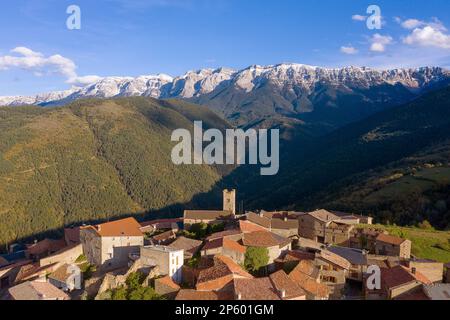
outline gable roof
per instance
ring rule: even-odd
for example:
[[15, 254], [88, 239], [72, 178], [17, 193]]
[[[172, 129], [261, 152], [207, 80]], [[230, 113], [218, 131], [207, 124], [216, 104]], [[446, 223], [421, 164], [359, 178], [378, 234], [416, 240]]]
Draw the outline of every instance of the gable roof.
[[40, 255], [49, 252], [56, 252], [60, 250], [66, 246], [66, 243], [64, 239], [54, 240], [47, 238], [43, 240], [33, 244], [27, 246], [26, 252], [31, 255]]
[[238, 229], [234, 229], [230, 230], [227, 230], [211, 234], [211, 235], [206, 238], [207, 241], [215, 240], [220, 238], [224, 238], [224, 237], [236, 235], [241, 234], [241, 231]]
[[167, 231], [160, 234], [154, 236], [151, 238], [157, 241], [162, 241], [170, 239], [174, 237], [176, 237], [176, 233], [172, 230]]
[[67, 264], [63, 264], [56, 270], [47, 277], [61, 282], [66, 282], [69, 277], [71, 274], [68, 270], [69, 265]]
[[215, 210], [185, 210], [184, 213], [184, 219], [201, 220], [214, 220], [222, 218], [227, 218], [233, 215], [231, 211]]
[[351, 263], [353, 265], [367, 265], [367, 254], [364, 253], [363, 250], [353, 248], [334, 246], [328, 248], [328, 252], [329, 251], [345, 259]]
[[349, 269], [351, 265], [349, 261], [342, 257], [330, 251], [326, 250], [321, 250], [320, 252], [316, 254], [316, 257], [318, 257], [326, 261], [344, 269]]
[[223, 241], [223, 248], [238, 252], [244, 254], [246, 253], [246, 247], [233, 240], [226, 238], [224, 238]]
[[285, 296], [283, 299], [292, 299], [301, 297], [306, 295], [306, 292], [296, 283], [291, 279], [288, 276], [283, 270], [279, 270], [269, 276], [270, 279], [275, 289], [280, 293], [284, 290]]
[[176, 283], [173, 280], [170, 276], [163, 276], [165, 277], [155, 279], [155, 283], [160, 283], [175, 290], [180, 290], [180, 286]]
[[290, 239], [282, 237], [278, 235], [268, 231], [257, 231], [253, 232], [244, 234], [242, 242], [243, 242], [244, 246], [259, 247], [272, 247], [276, 246], [283, 247], [291, 243]]
[[130, 218], [123, 219], [105, 223], [93, 226], [85, 226], [80, 229], [91, 229], [95, 231], [99, 236], [104, 237], [120, 237], [124, 236], [133, 237], [137, 237], [144, 236], [140, 229], [140, 225], [134, 218], [130, 217]]
[[195, 254], [198, 250], [202, 243], [202, 241], [193, 239], [185, 238], [187, 237], [180, 236], [172, 243], [167, 246], [173, 249], [181, 250], [181, 249], [191, 254]]
[[424, 275], [417, 271], [414, 274], [409, 268], [399, 265], [392, 268], [386, 269], [381, 269], [381, 276], [383, 287], [388, 290], [390, 290], [394, 288], [408, 283], [414, 281], [418, 281], [424, 284], [431, 284], [431, 281], [427, 279]]
[[[197, 289], [208, 290], [206, 289], [210, 288], [214, 291], [217, 285], [221, 287], [235, 278], [243, 277], [244, 278], [252, 278], [254, 277], [244, 270], [235, 262], [231, 258], [221, 255], [217, 255], [214, 259], [214, 266], [200, 271], [198, 276], [197, 285]], [[211, 282], [217, 280], [221, 280], [219, 284], [212, 284], [211, 283], [212, 287], [205, 283]]]
[[257, 224], [247, 220], [240, 220], [239, 223], [239, 225], [241, 232], [245, 233], [249, 233], [257, 231], [267, 231], [267, 229]]
[[318, 210], [307, 213], [309, 215], [320, 221], [324, 222], [328, 222], [339, 219], [340, 218], [331, 212], [324, 209], [319, 209], [321, 210]]
[[242, 279], [236, 279], [233, 281], [235, 293], [236, 297], [241, 300], [261, 300], [265, 301], [272, 300], [279, 300], [281, 299], [269, 278], [265, 276], [264, 278]]
[[67, 300], [69, 299], [68, 295], [48, 282], [34, 281], [28, 281], [23, 283], [9, 289], [8, 291], [11, 296], [16, 300], [43, 300], [54, 299]]
[[304, 260], [299, 263], [300, 264], [289, 273], [289, 278], [292, 280], [304, 290], [309, 294], [319, 298], [325, 299], [329, 297], [329, 289], [325, 284], [319, 283], [317, 279], [312, 276], [318, 275], [318, 269], [313, 265], [312, 261], [308, 260]]
[[382, 242], [391, 244], [396, 245], [400, 245], [406, 241], [408, 240], [396, 236], [384, 234], [385, 233], [382, 233], [377, 236], [376, 241], [380, 241]]

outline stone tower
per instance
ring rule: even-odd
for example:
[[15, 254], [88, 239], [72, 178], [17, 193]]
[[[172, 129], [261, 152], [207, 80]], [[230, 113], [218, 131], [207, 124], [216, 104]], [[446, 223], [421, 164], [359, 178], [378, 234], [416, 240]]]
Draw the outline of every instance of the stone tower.
[[226, 211], [230, 211], [234, 216], [236, 213], [236, 190], [234, 189], [230, 190], [227, 189], [223, 190], [223, 210]]

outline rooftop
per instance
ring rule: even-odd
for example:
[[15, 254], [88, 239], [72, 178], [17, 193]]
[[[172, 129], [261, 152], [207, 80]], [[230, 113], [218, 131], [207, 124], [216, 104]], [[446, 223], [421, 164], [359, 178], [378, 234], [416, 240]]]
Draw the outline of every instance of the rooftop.
[[143, 248], [145, 249], [162, 252], [175, 252], [182, 251], [182, 249], [179, 249], [173, 248], [169, 246], [153, 245], [149, 245], [151, 246], [144, 246]]
[[399, 237], [382, 233], [378, 235], [376, 239], [378, 241], [395, 245], [400, 245], [406, 241], [408, 240]]
[[85, 226], [80, 229], [91, 229], [95, 231], [99, 236], [104, 237], [119, 237], [123, 236], [132, 237], [139, 237], [144, 235], [140, 230], [140, 225], [134, 218], [130, 217], [130, 218], [123, 219], [105, 223], [93, 226]]
[[290, 239], [282, 237], [278, 235], [268, 231], [256, 231], [249, 233], [245, 233], [242, 241], [245, 246], [258, 247], [271, 247], [276, 246], [283, 247], [291, 243]]
[[23, 283], [9, 289], [9, 294], [16, 300], [52, 300], [56, 299], [61, 300], [68, 300], [69, 298], [66, 293], [47, 282], [35, 281], [28, 281]]
[[275, 288], [279, 293], [284, 292], [285, 296], [281, 299], [292, 299], [301, 297], [306, 295], [305, 291], [296, 283], [291, 279], [288, 276], [283, 270], [279, 270], [269, 276], [272, 283]]
[[234, 285], [235, 295], [237, 299], [242, 300], [261, 300], [265, 301], [270, 300], [279, 300], [281, 299], [269, 278], [265, 277], [266, 278], [240, 279], [234, 279]]
[[382, 277], [381, 277], [383, 285], [385, 289], [389, 290], [394, 288], [408, 283], [414, 281], [418, 281], [424, 284], [431, 284], [430, 280], [425, 277], [425, 276], [416, 270], [414, 274], [411, 269], [405, 267], [400, 265], [387, 269], [381, 269]]

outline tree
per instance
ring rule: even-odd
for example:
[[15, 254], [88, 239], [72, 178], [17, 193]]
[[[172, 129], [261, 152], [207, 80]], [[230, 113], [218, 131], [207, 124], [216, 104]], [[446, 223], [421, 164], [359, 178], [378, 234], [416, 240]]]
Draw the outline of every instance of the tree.
[[189, 231], [194, 234], [195, 234], [195, 238], [200, 240], [201, 239], [205, 238], [208, 232], [208, 225], [205, 223], [198, 223], [192, 225]]
[[136, 272], [132, 273], [127, 277], [126, 282], [127, 285], [130, 290], [135, 290], [139, 288], [145, 279], [145, 275], [143, 273], [139, 272]]
[[112, 292], [111, 299], [114, 300], [127, 300], [127, 290], [126, 288], [122, 286], [123, 287], [118, 288]]
[[269, 253], [267, 248], [257, 247], [249, 247], [246, 251], [245, 258], [245, 262], [244, 262], [246, 269], [250, 271], [257, 272], [263, 267], [267, 265], [269, 261]]

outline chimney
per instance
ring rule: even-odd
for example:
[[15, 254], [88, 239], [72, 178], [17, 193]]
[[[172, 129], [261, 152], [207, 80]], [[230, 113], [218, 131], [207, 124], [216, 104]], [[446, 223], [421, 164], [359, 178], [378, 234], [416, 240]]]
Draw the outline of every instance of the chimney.
[[286, 292], [283, 288], [281, 291], [280, 289], [280, 295], [283, 300], [286, 296]]
[[242, 300], [242, 296], [241, 293], [238, 292], [237, 295], [237, 300]]
[[416, 269], [417, 268], [413, 267], [411, 269], [412, 274], [416, 275], [414, 274], [416, 274]]

